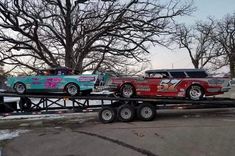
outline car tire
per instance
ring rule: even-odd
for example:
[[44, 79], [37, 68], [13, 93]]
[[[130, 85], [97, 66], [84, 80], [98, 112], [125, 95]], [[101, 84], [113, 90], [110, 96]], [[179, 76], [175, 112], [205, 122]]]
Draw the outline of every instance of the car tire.
[[65, 90], [67, 94], [71, 96], [75, 96], [79, 94], [80, 90], [78, 85], [74, 83], [69, 83], [65, 86]]
[[123, 104], [125, 105], [120, 105], [122, 106], [118, 107], [118, 113], [117, 111], [118, 118], [119, 120], [124, 122], [128, 122], [132, 121], [135, 117], [135, 111], [134, 107], [128, 104]]
[[16, 84], [15, 82], [14, 89], [17, 94], [24, 94], [26, 92], [26, 88], [25, 84], [21, 82], [17, 82]]
[[19, 106], [21, 111], [27, 112], [31, 111], [31, 109], [32, 103], [30, 99], [26, 97], [21, 97], [19, 102]]
[[191, 85], [187, 90], [187, 97], [191, 100], [198, 101], [196, 100], [201, 100], [203, 97], [205, 93], [204, 92], [203, 88], [201, 86], [197, 85]]
[[156, 116], [156, 108], [155, 106], [151, 104], [147, 104], [143, 103], [144, 104], [139, 105], [137, 109], [137, 115], [140, 120], [145, 121], [149, 121], [153, 120]]
[[111, 123], [116, 119], [117, 113], [115, 108], [109, 107], [105, 107], [101, 109], [98, 114], [99, 119], [101, 122], [106, 124], [107, 123]]
[[135, 94], [135, 88], [133, 87], [134, 86], [128, 83], [122, 85], [120, 90], [121, 94], [122, 97], [127, 98], [133, 97]]

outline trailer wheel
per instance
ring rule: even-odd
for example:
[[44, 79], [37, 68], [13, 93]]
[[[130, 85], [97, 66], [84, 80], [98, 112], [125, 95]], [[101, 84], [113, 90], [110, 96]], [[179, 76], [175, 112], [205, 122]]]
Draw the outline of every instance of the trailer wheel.
[[137, 109], [137, 115], [140, 120], [145, 121], [149, 121], [153, 120], [156, 116], [156, 107], [150, 104], [141, 104]]
[[32, 103], [30, 99], [26, 97], [22, 97], [21, 99], [20, 97], [19, 106], [21, 111], [29, 112], [31, 109]]
[[133, 120], [135, 116], [135, 111], [134, 107], [133, 107], [130, 105], [126, 104], [121, 106], [118, 108], [118, 119], [121, 121], [125, 122], [129, 122]]
[[105, 107], [103, 108], [99, 111], [99, 112], [98, 116], [100, 121], [103, 123], [112, 123], [116, 118], [117, 114], [115, 108], [109, 107]]

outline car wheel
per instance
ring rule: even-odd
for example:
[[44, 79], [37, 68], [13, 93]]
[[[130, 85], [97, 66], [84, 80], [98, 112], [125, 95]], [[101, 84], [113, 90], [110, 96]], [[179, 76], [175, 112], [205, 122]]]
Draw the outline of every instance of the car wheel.
[[192, 85], [192, 87], [191, 85], [187, 91], [187, 95], [189, 99], [194, 100], [201, 100], [202, 99], [204, 95], [204, 91], [202, 87], [198, 85]]
[[145, 121], [149, 121], [153, 120], [156, 116], [156, 110], [155, 106], [154, 106], [150, 104], [142, 104], [138, 106], [137, 111], [137, 115], [139, 119]]
[[67, 84], [65, 89], [67, 94], [68, 94], [72, 96], [73, 96], [77, 95], [80, 91], [79, 90], [79, 86], [77, 84], [73, 83], [68, 83], [70, 84]]
[[132, 105], [124, 104], [126, 105], [123, 105], [119, 107], [118, 108], [118, 114], [117, 112], [118, 116], [118, 119], [121, 121], [125, 122], [129, 122], [133, 120], [135, 116], [135, 111], [134, 107], [130, 106]]
[[15, 89], [16, 93], [20, 94], [24, 94], [26, 92], [26, 88], [25, 84], [21, 83], [22, 82], [17, 82], [14, 86], [14, 91]]
[[29, 112], [31, 109], [32, 103], [30, 99], [26, 97], [22, 97], [21, 99], [20, 97], [19, 106], [21, 111], [24, 111]]
[[121, 88], [121, 96], [126, 98], [130, 98], [130, 97], [134, 96], [135, 92], [135, 91], [134, 87], [130, 84], [124, 84]]
[[99, 119], [102, 123], [111, 123], [115, 120], [117, 115], [116, 110], [115, 108], [109, 107], [105, 107], [100, 110], [98, 115]]

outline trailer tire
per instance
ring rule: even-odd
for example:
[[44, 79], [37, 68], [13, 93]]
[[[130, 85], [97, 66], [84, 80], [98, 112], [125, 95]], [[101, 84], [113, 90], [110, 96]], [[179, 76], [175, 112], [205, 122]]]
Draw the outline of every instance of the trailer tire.
[[156, 107], [150, 104], [146, 104], [144, 103], [140, 105], [139, 105], [137, 109], [137, 115], [140, 120], [145, 121], [152, 121], [156, 116]]
[[109, 107], [105, 107], [101, 109], [98, 114], [99, 119], [101, 122], [106, 124], [107, 123], [111, 123], [116, 119], [117, 113], [115, 108]]
[[31, 111], [31, 109], [32, 103], [30, 99], [26, 97], [21, 97], [19, 102], [19, 106], [21, 111], [27, 112]]
[[119, 120], [124, 122], [128, 122], [132, 121], [135, 117], [135, 111], [134, 107], [128, 104], [123, 104], [125, 105], [120, 105], [122, 106], [118, 107], [118, 111], [117, 115], [118, 113], [118, 118]]

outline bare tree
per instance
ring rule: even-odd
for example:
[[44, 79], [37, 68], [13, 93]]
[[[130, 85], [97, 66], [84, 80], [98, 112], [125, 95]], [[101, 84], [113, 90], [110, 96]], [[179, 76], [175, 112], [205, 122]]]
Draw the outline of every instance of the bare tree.
[[169, 35], [174, 27], [174, 18], [181, 15], [189, 14], [192, 10], [191, 3], [180, 4], [180, 0], [162, 3], [158, 0], [128, 0], [124, 2], [120, 0], [104, 2], [99, 0], [95, 1], [76, 0], [39, 0], [35, 1], [29, 0], [2, 0], [0, 3], [0, 41], [5, 43], [7, 46], [6, 52], [1, 52], [1, 62], [5, 64], [23, 66], [33, 70], [36, 68], [48, 66], [53, 67], [64, 65], [80, 71], [80, 72], [91, 69], [97, 70], [101, 66], [113, 67], [112, 63], [112, 59], [121, 60], [126, 59], [139, 62], [146, 61], [145, 57], [149, 52], [147, 47], [151, 44], [165, 44], [164, 36]]
[[217, 45], [212, 38], [213, 35], [214, 37], [215, 24], [214, 20], [210, 19], [207, 23], [197, 22], [194, 26], [178, 25], [177, 28], [176, 33], [173, 38], [179, 46], [181, 48], [182, 48], [186, 49], [195, 68], [202, 68], [206, 65], [210, 63], [217, 58], [222, 55], [221, 53], [221, 49], [218, 48]]
[[229, 65], [230, 69], [231, 77], [234, 78], [235, 76], [235, 13], [231, 15], [228, 15], [224, 18], [221, 20], [217, 22], [216, 29], [216, 33], [213, 38], [214, 40], [214, 42], [216, 42], [219, 48], [223, 51], [224, 57], [223, 62], [219, 62], [220, 65]]

